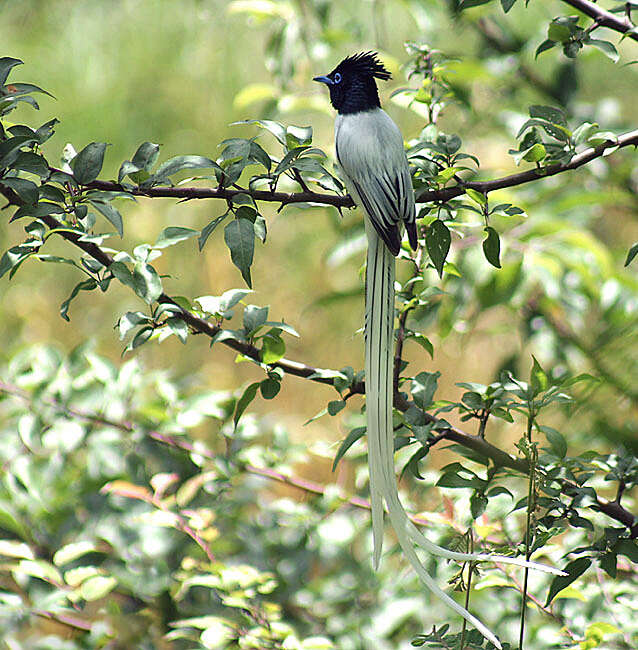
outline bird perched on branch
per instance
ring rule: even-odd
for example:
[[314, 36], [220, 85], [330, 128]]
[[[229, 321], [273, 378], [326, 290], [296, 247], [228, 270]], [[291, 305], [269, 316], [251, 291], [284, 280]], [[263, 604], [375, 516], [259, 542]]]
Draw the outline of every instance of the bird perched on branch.
[[335, 122], [335, 142], [337, 159], [345, 177], [346, 187], [357, 205], [363, 208], [368, 243], [366, 281], [365, 339], [365, 386], [368, 453], [374, 546], [373, 558], [375, 567], [379, 564], [382, 549], [384, 500], [401, 548], [424, 584], [437, 596], [474, 626], [497, 647], [502, 647], [495, 635], [480, 621], [440, 589], [426, 570], [416, 551], [417, 547], [442, 557], [462, 562], [488, 560], [519, 565], [559, 574], [555, 569], [516, 558], [474, 553], [452, 552], [429, 541], [410, 520], [399, 499], [394, 467], [394, 442], [392, 422], [393, 402], [394, 295], [395, 257], [399, 254], [404, 231], [413, 250], [418, 246], [414, 195], [409, 168], [399, 128], [381, 107], [375, 79], [388, 80], [391, 76], [374, 52], [363, 52], [343, 59], [329, 75], [315, 77], [314, 81], [327, 84], [331, 103], [338, 113]]

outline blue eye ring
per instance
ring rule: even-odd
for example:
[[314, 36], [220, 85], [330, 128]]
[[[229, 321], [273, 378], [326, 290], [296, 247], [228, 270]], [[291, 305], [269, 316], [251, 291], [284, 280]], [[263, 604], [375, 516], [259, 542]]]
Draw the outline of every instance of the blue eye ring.
[[341, 74], [338, 72], [337, 72], [334, 74], [333, 81], [336, 85], [337, 84], [341, 82], [342, 78]]

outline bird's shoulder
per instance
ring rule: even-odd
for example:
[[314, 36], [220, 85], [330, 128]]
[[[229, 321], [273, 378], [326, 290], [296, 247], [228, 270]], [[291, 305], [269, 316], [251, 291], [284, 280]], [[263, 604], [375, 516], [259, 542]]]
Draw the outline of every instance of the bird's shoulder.
[[371, 162], [378, 158], [404, 157], [403, 142], [400, 130], [388, 114], [379, 107], [371, 110], [345, 115], [337, 115], [335, 123], [335, 138], [338, 156], [342, 164], [352, 158], [367, 160]]

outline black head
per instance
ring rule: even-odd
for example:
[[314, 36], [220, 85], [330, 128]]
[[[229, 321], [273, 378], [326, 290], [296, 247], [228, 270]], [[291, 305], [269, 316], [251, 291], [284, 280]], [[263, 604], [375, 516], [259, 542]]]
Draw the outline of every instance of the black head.
[[376, 52], [362, 52], [343, 59], [332, 72], [325, 76], [314, 77], [314, 80], [326, 84], [329, 88], [331, 105], [341, 114], [355, 113], [380, 107], [375, 78], [386, 80], [392, 78], [390, 73], [379, 60]]

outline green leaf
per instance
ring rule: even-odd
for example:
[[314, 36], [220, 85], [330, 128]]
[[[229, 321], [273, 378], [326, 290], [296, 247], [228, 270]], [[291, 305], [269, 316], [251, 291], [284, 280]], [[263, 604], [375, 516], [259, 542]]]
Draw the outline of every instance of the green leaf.
[[615, 63], [619, 60], [619, 54], [616, 48], [613, 43], [608, 41], [589, 38], [586, 42], [587, 44], [592, 46], [596, 48], [602, 52], [610, 59]]
[[616, 545], [614, 549], [616, 553], [626, 556], [628, 559], [634, 563], [638, 563], [638, 541], [630, 539], [621, 539]]
[[16, 136], [0, 142], [0, 162], [8, 166], [13, 160], [22, 147], [36, 143], [35, 133], [33, 136], [23, 135]]
[[266, 322], [269, 310], [269, 306], [261, 307], [253, 305], [247, 305], [244, 311], [243, 318], [243, 325], [248, 336], [255, 334]]
[[133, 286], [137, 294], [149, 304], [153, 303], [162, 294], [162, 288], [161, 279], [153, 267], [146, 263], [142, 262], [137, 262], [134, 267], [132, 276]]
[[567, 126], [567, 121], [564, 113], [561, 109], [549, 106], [541, 105], [533, 105], [529, 107], [529, 113], [531, 117], [545, 120], [553, 124], [559, 125], [566, 128]]
[[25, 244], [21, 244], [13, 247], [6, 251], [0, 259], [0, 279], [6, 272], [14, 270], [26, 259], [33, 254], [40, 245], [40, 243], [33, 242], [33, 245]]
[[0, 87], [4, 85], [9, 74], [12, 68], [18, 65], [23, 64], [23, 61], [19, 59], [6, 56], [0, 58]]
[[233, 419], [235, 430], [241, 417], [248, 406], [255, 397], [260, 384], [260, 382], [254, 382], [247, 387], [238, 401], [236, 407]]
[[250, 269], [253, 260], [255, 235], [253, 223], [246, 219], [234, 219], [224, 228], [224, 239], [230, 251], [232, 260], [235, 265], [240, 271], [247, 285], [252, 288]]
[[472, 200], [479, 205], [484, 208], [487, 203], [487, 199], [485, 194], [471, 188], [466, 188], [465, 192], [468, 197]]
[[200, 252], [201, 252], [209, 237], [213, 232], [218, 225], [228, 216], [228, 211], [222, 215], [214, 219], [202, 229], [200, 234], [198, 238], [198, 244]]
[[501, 0], [501, 5], [505, 13], [508, 13], [512, 7], [513, 7], [517, 0]]
[[158, 182], [166, 179], [176, 173], [185, 169], [202, 168], [210, 168], [222, 171], [217, 163], [209, 158], [197, 155], [182, 155], [174, 157], [163, 163], [159, 166], [156, 172], [148, 182]]
[[339, 447], [332, 466], [332, 471], [334, 472], [339, 462], [351, 446], [357, 441], [362, 438], [366, 431], [365, 427], [357, 427], [350, 431]]
[[470, 507], [472, 518], [476, 519], [484, 513], [487, 506], [488, 500], [486, 496], [482, 493], [476, 490], [472, 495], [470, 499]]
[[438, 487], [459, 488], [472, 488], [481, 490], [486, 486], [486, 482], [473, 472], [464, 467], [458, 463], [455, 463], [442, 469], [443, 473], [436, 484]]
[[131, 162], [139, 169], [149, 172], [155, 164], [159, 155], [160, 145], [150, 142], [143, 142], [138, 148], [135, 153]]
[[556, 46], [556, 41], [549, 39], [544, 40], [538, 47], [535, 52], [535, 59], [542, 53]]
[[286, 348], [283, 339], [279, 336], [268, 334], [262, 338], [261, 359], [263, 363], [270, 364], [277, 362], [284, 356]]
[[545, 146], [541, 143], [536, 143], [526, 151], [522, 157], [525, 160], [529, 162], [540, 162], [545, 158], [547, 154]]
[[611, 578], [615, 580], [617, 576], [617, 555], [613, 552], [609, 552], [599, 557], [599, 562], [600, 566]]
[[479, 6], [486, 4], [492, 0], [462, 0], [460, 4], [460, 9], [463, 10], [474, 7]]
[[104, 597], [114, 589], [117, 584], [117, 580], [113, 577], [109, 576], [94, 576], [84, 581], [79, 588], [79, 593], [82, 598], [87, 601], [93, 601], [98, 600]]
[[624, 265], [626, 267], [631, 263], [638, 253], [638, 242], [632, 245], [628, 252]]
[[263, 398], [268, 400], [273, 398], [279, 393], [281, 386], [281, 382], [276, 379], [269, 377], [261, 382], [259, 385], [261, 394]]
[[114, 226], [120, 237], [123, 237], [123, 220], [121, 214], [110, 202], [92, 199], [88, 202], [103, 215]]
[[533, 360], [533, 365], [530, 374], [530, 383], [534, 397], [547, 390], [549, 386], [549, 378], [534, 356], [532, 356]]
[[198, 235], [198, 231], [190, 228], [182, 227], [176, 227], [168, 227], [161, 232], [154, 245], [153, 248], [160, 249], [166, 248], [172, 246], [177, 243]]
[[333, 416], [337, 414], [346, 406], [346, 402], [343, 400], [333, 400], [328, 403], [327, 412], [328, 410], [329, 415]]
[[309, 145], [312, 142], [313, 130], [311, 126], [302, 127], [291, 125], [286, 128], [286, 146], [291, 149], [301, 146]]
[[29, 205], [33, 205], [37, 203], [39, 196], [38, 186], [32, 181], [20, 178], [1, 178], [0, 183], [14, 190], [25, 203]]
[[484, 229], [487, 234], [487, 238], [483, 241], [482, 246], [484, 254], [488, 262], [497, 268], [501, 268], [500, 259], [500, 240], [497, 231], [493, 228], [488, 226]]
[[70, 304], [75, 297], [82, 291], [87, 291], [94, 290], [97, 286], [97, 282], [93, 279], [88, 279], [77, 284], [73, 289], [69, 297], [60, 304], [60, 316], [70, 322], [70, 318], [68, 314]]
[[567, 451], [567, 443], [563, 435], [557, 430], [547, 426], [541, 426], [540, 429], [545, 435], [555, 455], [560, 458], [565, 458]]
[[58, 566], [65, 565], [86, 554], [97, 550], [96, 546], [93, 542], [87, 541], [79, 541], [81, 542], [71, 543], [66, 545], [56, 551], [53, 557], [53, 563]]
[[425, 372], [419, 373], [413, 380], [411, 384], [411, 391], [415, 404], [419, 407], [424, 410], [428, 409], [432, 405], [433, 398], [438, 386], [438, 380], [441, 374], [439, 371], [433, 373]]
[[571, 562], [563, 569], [568, 574], [565, 576], [555, 576], [551, 583], [545, 607], [547, 607], [558, 593], [563, 589], [571, 584], [587, 570], [591, 564], [591, 559], [582, 557]]
[[102, 168], [107, 144], [100, 142], [92, 142], [86, 146], [75, 156], [71, 162], [75, 180], [81, 185], [86, 185], [96, 180]]
[[445, 261], [451, 245], [451, 235], [449, 230], [442, 220], [437, 219], [429, 225], [426, 231], [425, 240], [427, 251], [440, 277], [442, 278]]
[[242, 120], [231, 124], [231, 126], [238, 125], [245, 125], [256, 124], [268, 131], [283, 145], [286, 146], [286, 127], [281, 123], [271, 120], [264, 120], [251, 119], [247, 120]]
[[138, 326], [144, 323], [149, 324], [151, 323], [151, 318], [140, 311], [134, 312], [128, 311], [120, 317], [118, 324], [120, 340], [123, 340], [127, 335], [127, 334]]

